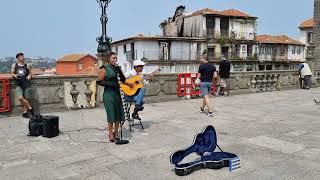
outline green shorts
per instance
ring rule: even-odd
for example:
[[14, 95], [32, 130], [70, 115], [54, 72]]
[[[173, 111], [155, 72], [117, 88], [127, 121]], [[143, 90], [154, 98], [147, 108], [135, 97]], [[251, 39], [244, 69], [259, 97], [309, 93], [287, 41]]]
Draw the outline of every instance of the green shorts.
[[27, 87], [27, 88], [23, 90], [20, 86], [16, 86], [15, 91], [15, 95], [17, 98], [22, 97], [26, 98], [27, 99], [32, 99], [32, 91], [31, 87]]

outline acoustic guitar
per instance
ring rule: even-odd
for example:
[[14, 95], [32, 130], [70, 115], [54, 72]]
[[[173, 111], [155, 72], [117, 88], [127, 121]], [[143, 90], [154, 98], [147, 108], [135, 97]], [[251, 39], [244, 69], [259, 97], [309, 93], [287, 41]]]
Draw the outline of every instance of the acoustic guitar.
[[125, 83], [120, 84], [120, 88], [121, 88], [125, 95], [130, 96], [131, 96], [135, 95], [138, 91], [139, 89], [143, 88], [143, 81], [146, 80], [150, 80], [153, 76], [153, 75], [158, 73], [162, 70], [160, 69], [158, 69], [154, 71], [150, 74], [145, 76], [147, 77], [144, 78], [140, 76], [142, 75], [136, 75], [128, 79], [127, 80], [128, 83], [130, 83], [134, 84], [133, 87], [128, 86], [130, 85], [124, 84]]

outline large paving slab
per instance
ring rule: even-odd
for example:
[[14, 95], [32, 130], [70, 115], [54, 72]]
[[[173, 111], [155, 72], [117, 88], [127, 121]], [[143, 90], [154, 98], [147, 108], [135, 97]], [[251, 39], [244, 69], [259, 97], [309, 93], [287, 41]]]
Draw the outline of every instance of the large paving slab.
[[[109, 142], [106, 129], [106, 117], [104, 109], [83, 110], [51, 113], [60, 116], [60, 125], [61, 135], [51, 139], [40, 137], [28, 137], [27, 120], [20, 117], [0, 117], [0, 179], [33, 179], [112, 179], [161, 179], [165, 180], [174, 179], [302, 179], [320, 179], [320, 105], [315, 105], [313, 97], [320, 98], [320, 89], [313, 89], [309, 91], [299, 90], [252, 94], [211, 98], [214, 105], [215, 116], [211, 118], [199, 112], [201, 99], [185, 100], [170, 102], [147, 104], [141, 114], [145, 130], [137, 126], [130, 132], [125, 124], [124, 137], [130, 139], [130, 144], [119, 146]], [[200, 170], [185, 177], [176, 176], [172, 166], [169, 162], [169, 156], [173, 152], [191, 144], [194, 135], [202, 130], [205, 125], [213, 125], [216, 129], [218, 137], [218, 143], [223, 150], [235, 153], [240, 156], [242, 163], [241, 169], [230, 173], [227, 168], [216, 170]], [[198, 158], [194, 155], [187, 159]]]

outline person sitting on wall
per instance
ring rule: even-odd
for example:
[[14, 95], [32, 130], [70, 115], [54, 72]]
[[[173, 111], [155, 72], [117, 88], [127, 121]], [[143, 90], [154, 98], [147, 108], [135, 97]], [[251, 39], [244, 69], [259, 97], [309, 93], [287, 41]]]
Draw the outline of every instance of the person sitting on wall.
[[17, 62], [13, 64], [11, 69], [12, 77], [14, 78], [16, 87], [15, 88], [15, 94], [17, 98], [20, 102], [24, 110], [22, 116], [25, 118], [30, 118], [30, 114], [34, 116], [34, 110], [27, 99], [31, 100], [32, 96], [32, 92], [30, 80], [32, 79], [31, 66], [26, 63], [25, 61], [24, 54], [19, 52], [16, 56]]
[[306, 62], [302, 62], [304, 63], [299, 64], [298, 69], [299, 69], [300, 77], [302, 78], [303, 84], [303, 89], [310, 89], [311, 81], [312, 72], [311, 71], [309, 66]]

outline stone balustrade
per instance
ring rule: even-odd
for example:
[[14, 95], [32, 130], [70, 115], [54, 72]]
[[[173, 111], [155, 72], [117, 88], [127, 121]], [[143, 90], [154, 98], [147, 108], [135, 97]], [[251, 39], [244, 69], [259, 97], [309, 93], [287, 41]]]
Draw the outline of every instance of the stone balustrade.
[[[96, 82], [97, 76], [93, 75], [78, 75], [76, 76], [41, 76], [35, 77], [32, 81], [33, 92], [35, 98], [31, 101], [40, 105], [45, 105], [65, 107], [67, 109], [92, 108], [99, 106], [103, 99], [103, 87], [97, 85]], [[286, 89], [299, 88], [299, 79], [297, 71], [287, 70], [281, 71], [261, 71], [239, 72], [231, 73], [230, 82], [230, 94], [236, 94], [262, 92], [280, 90]], [[149, 82], [146, 94], [147, 99], [153, 99], [155, 102], [159, 98], [170, 100], [170, 97], [176, 97], [177, 89], [177, 74], [158, 74], [153, 80]], [[10, 86], [10, 97], [12, 108], [13, 109], [19, 105], [14, 93], [14, 83], [11, 79]], [[318, 85], [317, 80], [312, 83]]]

